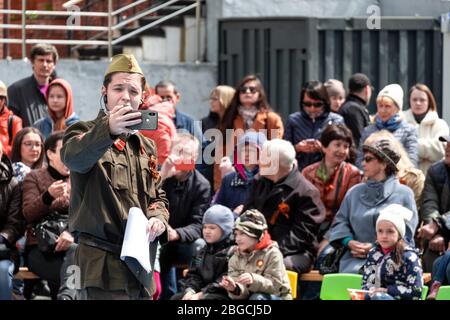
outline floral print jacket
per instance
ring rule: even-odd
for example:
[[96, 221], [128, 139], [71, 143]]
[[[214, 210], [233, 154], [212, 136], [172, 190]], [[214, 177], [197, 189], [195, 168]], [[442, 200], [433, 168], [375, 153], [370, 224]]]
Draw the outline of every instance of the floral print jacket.
[[402, 261], [399, 265], [394, 262], [395, 250], [389, 252], [385, 255], [378, 244], [370, 250], [364, 268], [362, 284], [362, 289], [367, 290], [372, 287], [378, 287], [387, 288], [387, 293], [398, 300], [420, 300], [423, 286], [422, 269], [420, 258], [417, 250], [407, 245], [403, 254]]

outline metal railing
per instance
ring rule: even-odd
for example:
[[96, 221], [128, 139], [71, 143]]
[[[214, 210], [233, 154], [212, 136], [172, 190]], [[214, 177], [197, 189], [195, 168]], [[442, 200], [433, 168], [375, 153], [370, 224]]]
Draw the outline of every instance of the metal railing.
[[[0, 9], [0, 14], [13, 15], [21, 15], [21, 24], [0, 24], [0, 30], [5, 29], [22, 29], [21, 38], [0, 38], [0, 43], [18, 44], [22, 44], [22, 58], [26, 58], [26, 44], [49, 43], [58, 45], [74, 45], [73, 50], [85, 45], [103, 45], [108, 47], [108, 57], [112, 57], [112, 47], [124, 41], [185, 12], [196, 8], [197, 61], [201, 60], [200, 46], [201, 42], [200, 35], [200, 16], [201, 0], [192, 0], [192, 4], [186, 6], [141, 27], [116, 39], [113, 39], [113, 32], [120, 30], [131, 23], [150, 15], [162, 9], [181, 1], [179, 0], [170, 0], [137, 14], [113, 25], [114, 18], [123, 12], [129, 9], [133, 8], [150, 1], [148, 0], [139, 0], [113, 11], [112, 0], [108, 0], [108, 12], [94, 12], [70, 11], [71, 6], [82, 1], [68, 1], [63, 5], [69, 11], [31, 10], [26, 10], [26, 0], [22, 0], [22, 10], [6, 9]], [[27, 16], [38, 16], [97, 17], [107, 18], [108, 23], [107, 26], [54, 25], [32, 24], [26, 24]], [[64, 39], [29, 39], [26, 35], [26, 30], [52, 30], [75, 31], [98, 31], [99, 33], [86, 40]], [[105, 35], [107, 33], [107, 40], [95, 40]]]

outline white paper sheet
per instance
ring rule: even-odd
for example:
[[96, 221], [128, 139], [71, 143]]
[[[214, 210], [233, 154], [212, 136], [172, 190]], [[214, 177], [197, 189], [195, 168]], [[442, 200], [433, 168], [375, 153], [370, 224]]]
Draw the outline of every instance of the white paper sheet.
[[149, 246], [150, 244], [149, 236], [146, 230], [148, 220], [140, 208], [132, 207], [129, 211], [125, 234], [120, 257], [123, 261], [127, 257], [135, 258], [148, 273], [152, 271], [150, 260]]

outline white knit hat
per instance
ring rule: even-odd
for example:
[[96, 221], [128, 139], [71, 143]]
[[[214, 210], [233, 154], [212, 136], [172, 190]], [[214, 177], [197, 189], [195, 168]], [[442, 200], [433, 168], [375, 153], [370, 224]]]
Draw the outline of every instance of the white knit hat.
[[400, 111], [402, 110], [403, 104], [403, 99], [404, 95], [403, 90], [401, 86], [397, 84], [391, 84], [386, 86], [378, 93], [377, 99], [384, 96], [385, 97], [391, 98], [395, 103]]
[[376, 224], [377, 228], [380, 221], [388, 221], [394, 224], [399, 233], [402, 238], [404, 239], [406, 226], [405, 225], [405, 220], [410, 221], [414, 213], [409, 209], [401, 205], [397, 204], [391, 204], [381, 210], [378, 218]]

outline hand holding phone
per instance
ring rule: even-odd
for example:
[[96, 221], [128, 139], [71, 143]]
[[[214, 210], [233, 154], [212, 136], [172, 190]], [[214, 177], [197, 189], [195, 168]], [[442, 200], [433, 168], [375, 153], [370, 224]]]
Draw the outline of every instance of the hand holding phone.
[[156, 130], [158, 125], [158, 113], [154, 111], [150, 110], [140, 110], [138, 111], [142, 114], [141, 115], [142, 122], [138, 124], [128, 127], [129, 129], [136, 130]]

